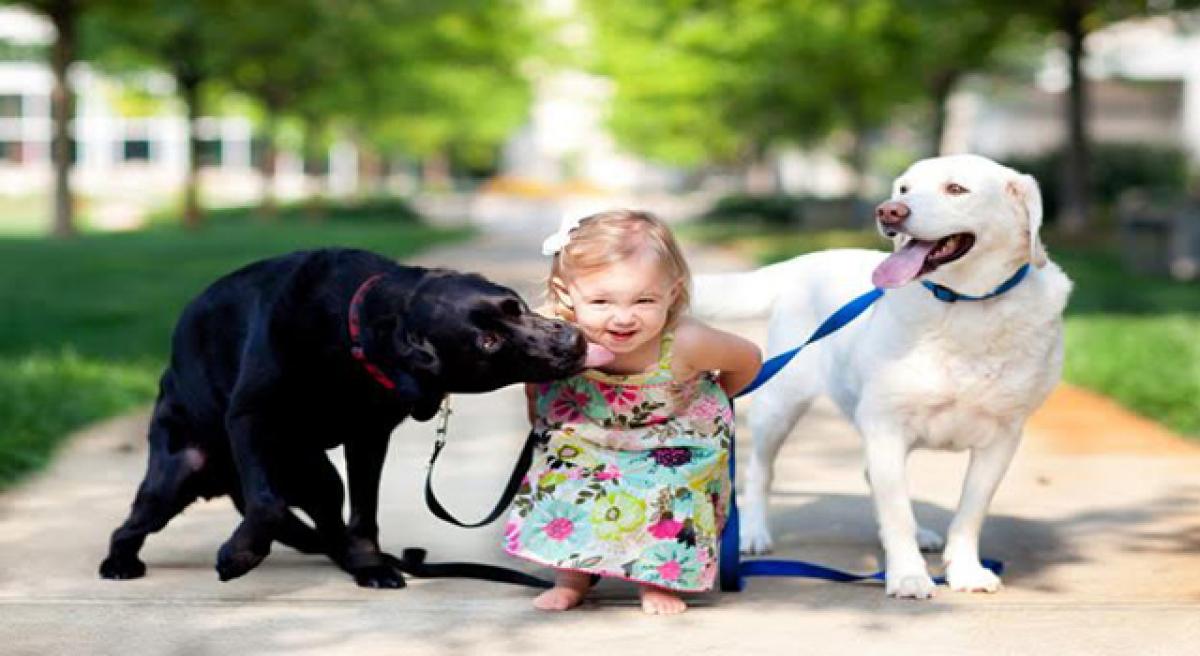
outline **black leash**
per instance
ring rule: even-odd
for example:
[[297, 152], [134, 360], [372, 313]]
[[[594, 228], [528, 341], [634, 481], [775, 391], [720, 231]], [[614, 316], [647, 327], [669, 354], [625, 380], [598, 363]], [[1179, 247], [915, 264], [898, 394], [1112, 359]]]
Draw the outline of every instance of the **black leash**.
[[402, 551], [402, 558], [387, 555], [388, 562], [394, 567], [405, 573], [418, 578], [467, 578], [519, 585], [536, 588], [547, 589], [553, 587], [553, 583], [520, 571], [502, 567], [471, 562], [425, 563], [427, 551], [421, 548], [407, 548]]
[[[463, 528], [477, 528], [490, 524], [505, 512], [520, 488], [523, 479], [530, 466], [538, 441], [534, 433], [530, 433], [498, 502], [489, 514], [483, 519], [474, 523], [463, 522], [451, 515], [437, 499], [432, 487], [433, 467], [445, 446], [449, 416], [451, 412], [448, 396], [439, 410], [439, 417], [436, 429], [437, 438], [429, 461], [425, 489], [426, 504], [433, 514], [444, 521]], [[551, 588], [552, 583], [520, 571], [502, 567], [473, 562], [425, 563], [426, 550], [417, 548], [404, 549], [401, 559], [392, 559], [393, 566], [418, 578], [471, 578], [541, 588]]]
[[531, 431], [519, 455], [509, 479], [496, 505], [486, 517], [476, 523], [466, 523], [452, 516], [436, 498], [432, 486], [433, 468], [445, 445], [449, 417], [452, 413], [447, 396], [439, 411], [439, 418], [436, 430], [437, 438], [429, 462], [425, 490], [425, 498], [427, 506], [433, 514], [444, 521], [463, 528], [478, 528], [491, 523], [504, 513], [518, 492], [525, 474], [529, 470], [538, 441], [535, 434]]

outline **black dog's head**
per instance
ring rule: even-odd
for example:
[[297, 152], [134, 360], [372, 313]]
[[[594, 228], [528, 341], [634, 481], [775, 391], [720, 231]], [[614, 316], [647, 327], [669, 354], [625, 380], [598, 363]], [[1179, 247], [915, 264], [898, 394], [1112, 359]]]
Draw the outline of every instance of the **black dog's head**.
[[517, 382], [540, 382], [569, 376], [582, 370], [586, 362], [587, 345], [582, 333], [566, 322], [548, 319], [535, 314], [515, 292], [476, 275], [442, 271], [429, 271], [419, 283], [408, 291], [406, 301], [398, 308], [391, 336], [398, 376], [409, 376], [417, 396], [413, 416], [418, 419], [431, 414], [444, 393], [491, 391]]

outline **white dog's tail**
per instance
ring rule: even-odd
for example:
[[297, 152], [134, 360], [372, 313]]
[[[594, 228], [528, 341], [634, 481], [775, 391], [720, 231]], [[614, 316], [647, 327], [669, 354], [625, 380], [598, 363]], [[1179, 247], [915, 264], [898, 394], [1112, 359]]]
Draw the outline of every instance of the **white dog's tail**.
[[781, 266], [777, 264], [745, 273], [695, 275], [691, 306], [693, 314], [702, 320], [741, 320], [767, 317], [783, 285]]

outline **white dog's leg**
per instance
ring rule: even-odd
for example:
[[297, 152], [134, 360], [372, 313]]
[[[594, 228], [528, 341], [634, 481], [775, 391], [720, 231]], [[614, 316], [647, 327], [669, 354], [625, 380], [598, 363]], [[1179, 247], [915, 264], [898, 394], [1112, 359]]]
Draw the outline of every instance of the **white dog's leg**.
[[952, 590], [994, 592], [1000, 588], [1001, 582], [998, 576], [982, 566], [978, 553], [978, 540], [987, 509], [1000, 482], [1010, 463], [1019, 442], [1020, 433], [1019, 428], [1014, 434], [1003, 436], [983, 447], [973, 449], [958, 509], [949, 529], [946, 549], [943, 553], [948, 585]]
[[888, 595], [903, 598], [925, 599], [933, 596], [935, 588], [916, 540], [917, 527], [906, 485], [905, 469], [908, 449], [899, 433], [863, 431], [868, 473], [886, 562], [886, 591]]
[[753, 438], [753, 447], [744, 478], [743, 510], [740, 527], [740, 547], [742, 552], [748, 554], [768, 554], [773, 547], [768, 518], [769, 492], [773, 481], [775, 460], [784, 442], [799, 418], [811, 404], [811, 399], [799, 400], [784, 396], [780, 387], [776, 385], [761, 389], [749, 422]]

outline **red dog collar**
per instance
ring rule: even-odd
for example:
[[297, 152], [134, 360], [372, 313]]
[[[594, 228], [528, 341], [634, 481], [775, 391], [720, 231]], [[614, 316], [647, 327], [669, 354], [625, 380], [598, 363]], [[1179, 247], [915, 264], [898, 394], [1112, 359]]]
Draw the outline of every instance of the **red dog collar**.
[[396, 385], [387, 375], [367, 358], [361, 339], [361, 324], [360, 319], [361, 307], [367, 293], [372, 286], [385, 276], [382, 272], [372, 276], [362, 283], [355, 292], [350, 303], [348, 315], [349, 319], [349, 334], [351, 345], [351, 353], [354, 358], [359, 361], [368, 373], [386, 389], [394, 390]]

